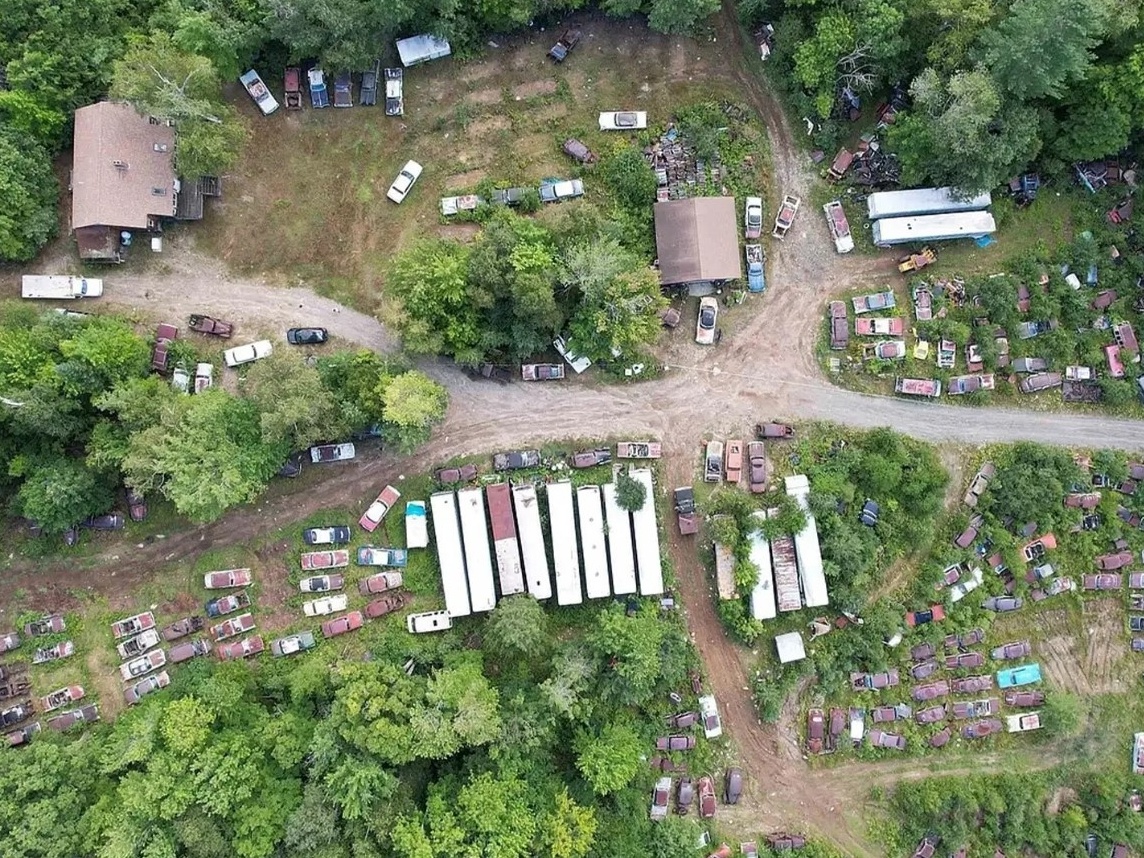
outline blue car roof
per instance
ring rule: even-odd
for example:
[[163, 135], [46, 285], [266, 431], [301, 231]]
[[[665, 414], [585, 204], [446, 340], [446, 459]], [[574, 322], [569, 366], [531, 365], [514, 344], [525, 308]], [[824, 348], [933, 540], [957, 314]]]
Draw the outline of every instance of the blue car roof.
[[997, 682], [1000, 687], [1005, 688], [1037, 682], [1041, 681], [1041, 672], [1039, 664], [1030, 664], [1002, 670], [997, 672]]

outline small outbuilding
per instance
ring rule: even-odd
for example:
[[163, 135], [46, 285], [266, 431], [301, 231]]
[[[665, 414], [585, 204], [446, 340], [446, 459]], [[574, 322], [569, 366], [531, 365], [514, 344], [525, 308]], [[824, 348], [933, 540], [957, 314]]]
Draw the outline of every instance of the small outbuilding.
[[451, 46], [447, 40], [428, 34], [423, 34], [395, 41], [403, 67], [410, 67], [451, 55]]
[[661, 284], [665, 286], [739, 279], [742, 275], [738, 220], [734, 197], [700, 197], [656, 203], [653, 208]]
[[785, 664], [800, 661], [806, 658], [806, 651], [801, 633], [796, 631], [775, 636], [775, 643], [780, 663]]

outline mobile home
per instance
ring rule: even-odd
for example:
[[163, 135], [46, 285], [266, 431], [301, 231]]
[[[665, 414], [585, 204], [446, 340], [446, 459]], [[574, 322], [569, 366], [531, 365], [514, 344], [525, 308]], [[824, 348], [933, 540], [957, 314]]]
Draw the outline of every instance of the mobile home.
[[472, 612], [483, 612], [492, 610], [496, 602], [496, 597], [483, 492], [480, 488], [468, 488], [457, 492], [457, 503], [459, 509]]
[[632, 514], [640, 592], [643, 595], [661, 595], [664, 591], [664, 587], [658, 531], [656, 522], [654, 489], [651, 471], [647, 469], [631, 470], [629, 476], [643, 484], [646, 490], [646, 499], [642, 508]]
[[[759, 620], [772, 619], [776, 617], [776, 601], [773, 577], [770, 545], [764, 535], [759, 531], [753, 531], [748, 538], [750, 546], [750, 560], [757, 570], [757, 580], [750, 597], [750, 608], [752, 617]], [[761, 521], [766, 520], [766, 511], [757, 509], [752, 516]]]
[[453, 492], [439, 492], [431, 496], [432, 522], [447, 612], [452, 617], [469, 616], [471, 608], [466, 580], [466, 571], [455, 496]]
[[954, 188], [948, 187], [926, 188], [871, 193], [867, 198], [868, 216], [870, 220], [886, 218], [910, 217], [935, 214], [977, 211], [988, 208], [991, 204], [991, 194], [987, 192], [969, 197], [958, 197]]
[[536, 599], [543, 600], [551, 598], [552, 586], [539, 510], [539, 502], [535, 487], [530, 484], [513, 486], [512, 493], [518, 526], [518, 533], [527, 583], [528, 592]]
[[606, 524], [607, 539], [612, 578], [613, 590], [616, 595], [634, 594], [637, 590], [635, 559], [633, 551], [631, 518], [629, 513], [618, 506], [615, 483], [609, 483], [602, 486]]
[[808, 505], [809, 481], [805, 475], [793, 475], [785, 478], [786, 493], [795, 499], [806, 515], [806, 521], [802, 530], [794, 536], [795, 550], [804, 603], [808, 607], [819, 607], [827, 605], [829, 601], [816, 523]]
[[549, 517], [557, 600], [560, 605], [582, 604], [583, 600], [572, 488], [571, 483], [566, 480], [547, 485]]
[[510, 486], [506, 483], [489, 485], [486, 491], [501, 597], [525, 592], [525, 588], [519, 541], [513, 515]]
[[604, 533], [603, 510], [599, 486], [582, 486], [577, 489], [576, 500], [579, 522], [581, 551], [586, 587], [586, 594], [589, 599], [606, 598], [611, 595], [608, 568], [607, 552]]
[[992, 214], [986, 211], [965, 212], [906, 217], [885, 218], [874, 222], [871, 233], [873, 242], [880, 247], [902, 244], [961, 239], [975, 239], [996, 232], [996, 224]]

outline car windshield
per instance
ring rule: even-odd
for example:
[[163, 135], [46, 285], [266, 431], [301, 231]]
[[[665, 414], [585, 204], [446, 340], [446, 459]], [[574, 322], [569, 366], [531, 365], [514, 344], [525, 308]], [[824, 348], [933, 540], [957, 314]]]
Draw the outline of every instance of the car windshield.
[[624, 126], [631, 126], [636, 124], [637, 120], [636, 114], [632, 112], [622, 112], [615, 114], [615, 121], [617, 125]]
[[715, 320], [715, 310], [706, 306], [701, 312], [700, 317], [700, 325], [704, 328], [709, 328], [713, 327]]
[[753, 207], [748, 208], [747, 213], [749, 222], [753, 224], [760, 223], [762, 218], [762, 211], [760, 207], [751, 206]]

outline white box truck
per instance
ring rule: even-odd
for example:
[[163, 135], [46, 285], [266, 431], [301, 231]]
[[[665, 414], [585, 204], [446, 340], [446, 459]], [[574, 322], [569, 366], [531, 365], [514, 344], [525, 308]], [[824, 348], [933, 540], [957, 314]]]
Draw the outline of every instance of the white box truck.
[[66, 275], [24, 275], [22, 279], [22, 297], [29, 299], [72, 299], [84, 297], [97, 297], [102, 295], [103, 289], [102, 280]]

